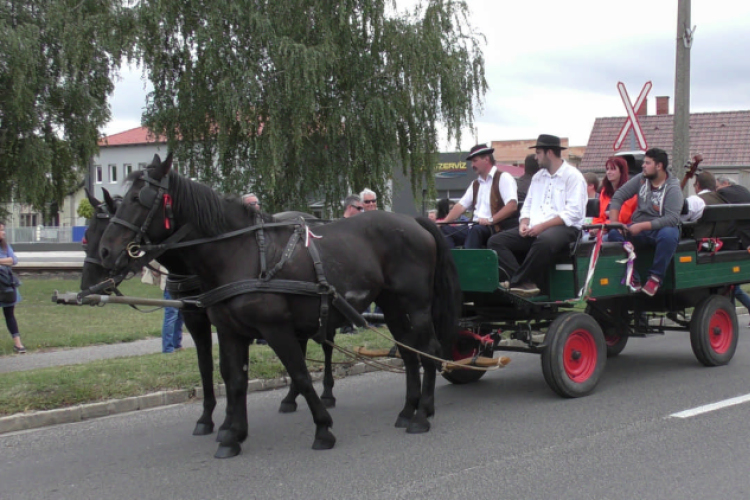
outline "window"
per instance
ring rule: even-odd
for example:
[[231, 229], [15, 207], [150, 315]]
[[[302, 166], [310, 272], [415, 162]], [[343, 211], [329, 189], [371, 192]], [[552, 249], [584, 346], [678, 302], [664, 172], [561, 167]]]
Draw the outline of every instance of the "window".
[[109, 175], [110, 183], [116, 183], [117, 181], [117, 165], [113, 164], [109, 164]]
[[124, 164], [123, 169], [123, 177], [125, 178], [133, 172], [132, 164]]
[[101, 184], [103, 181], [102, 176], [103, 178], [102, 166], [100, 165], [95, 165], [95, 180], [96, 184]]
[[145, 163], [139, 163], [138, 166], [138, 170], [145, 170], [147, 166], [147, 164]]

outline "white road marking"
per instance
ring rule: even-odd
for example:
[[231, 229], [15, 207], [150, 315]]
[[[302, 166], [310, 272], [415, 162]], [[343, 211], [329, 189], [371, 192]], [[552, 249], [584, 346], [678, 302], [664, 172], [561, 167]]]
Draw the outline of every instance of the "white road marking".
[[669, 415], [669, 417], [676, 418], [687, 418], [732, 406], [744, 403], [750, 401], [750, 394], [740, 396], [709, 404], [675, 413]]

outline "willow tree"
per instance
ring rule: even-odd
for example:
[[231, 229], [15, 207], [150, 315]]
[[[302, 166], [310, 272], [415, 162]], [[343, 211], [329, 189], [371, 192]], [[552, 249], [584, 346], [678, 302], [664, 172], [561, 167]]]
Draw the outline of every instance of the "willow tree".
[[474, 108], [480, 104], [486, 88], [480, 35], [471, 30], [466, 2], [455, 0], [430, 0], [411, 11], [397, 11], [395, 2], [387, 0], [222, 0], [187, 2], [181, 0], [143, 0], [140, 5], [140, 53], [155, 89], [149, 98], [144, 121], [156, 132], [166, 135], [188, 173], [225, 191], [256, 190], [270, 209], [303, 208], [310, 195], [318, 196], [332, 207], [349, 192], [368, 186], [382, 193], [394, 168], [402, 168], [414, 186], [432, 182], [431, 173], [437, 157], [440, 124], [452, 140], [460, 141], [461, 130], [472, 125]]
[[82, 176], [97, 148], [98, 130], [111, 119], [106, 97], [113, 91], [112, 76], [127, 51], [132, 51], [132, 38], [133, 14], [121, 0], [0, 0], [0, 202], [8, 202], [14, 194], [16, 200], [32, 204], [43, 211], [51, 201], [60, 202]]

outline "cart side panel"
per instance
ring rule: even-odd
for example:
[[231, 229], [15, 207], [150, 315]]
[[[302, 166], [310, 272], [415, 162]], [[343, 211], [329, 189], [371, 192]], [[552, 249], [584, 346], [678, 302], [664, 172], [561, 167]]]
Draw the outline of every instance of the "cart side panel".
[[453, 249], [452, 254], [457, 267], [461, 289], [465, 292], [493, 292], [498, 289], [499, 283], [499, 276], [497, 255], [493, 250], [479, 249]]

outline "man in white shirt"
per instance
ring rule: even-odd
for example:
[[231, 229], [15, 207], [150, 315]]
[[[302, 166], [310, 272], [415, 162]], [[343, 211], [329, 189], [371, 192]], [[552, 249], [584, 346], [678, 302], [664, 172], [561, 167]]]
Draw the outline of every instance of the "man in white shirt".
[[473, 170], [478, 174], [478, 178], [468, 187], [464, 195], [441, 222], [454, 222], [468, 209], [473, 209], [473, 224], [467, 233], [454, 231], [451, 226], [443, 225], [442, 228], [450, 247], [461, 245], [468, 249], [484, 248], [491, 234], [518, 226], [517, 211], [517, 188], [515, 179], [509, 174], [497, 170], [493, 155], [494, 149], [480, 143], [471, 149], [467, 159], [471, 161]]
[[[545, 283], [549, 267], [555, 255], [568, 250], [570, 244], [576, 240], [583, 222], [588, 197], [586, 182], [580, 171], [561, 158], [562, 147], [559, 137], [541, 134], [534, 148], [540, 169], [533, 177], [520, 216], [519, 230], [504, 231], [491, 237], [487, 247], [497, 252], [500, 269], [506, 273], [508, 279], [500, 285], [520, 296], [531, 297], [540, 293], [538, 285]], [[521, 265], [515, 256], [526, 253]]]

